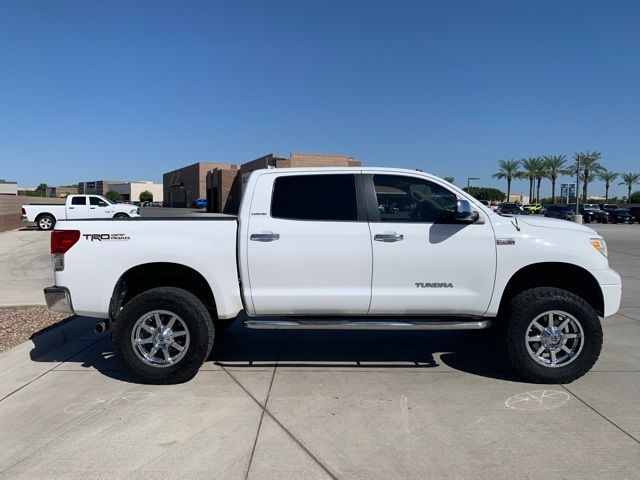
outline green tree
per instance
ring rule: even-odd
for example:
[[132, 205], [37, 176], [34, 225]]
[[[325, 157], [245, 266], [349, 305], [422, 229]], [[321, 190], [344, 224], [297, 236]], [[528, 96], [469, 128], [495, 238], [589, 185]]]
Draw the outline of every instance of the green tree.
[[512, 180], [515, 178], [519, 178], [519, 162], [515, 160], [511, 159], [511, 160], [498, 160], [499, 171], [492, 175], [494, 178], [507, 180], [507, 201], [509, 200], [511, 189]]
[[619, 176], [623, 181], [618, 184], [621, 185], [626, 185], [628, 189], [627, 202], [631, 204], [631, 194], [632, 186], [640, 182], [640, 173], [623, 173]]
[[534, 182], [541, 172], [541, 167], [544, 163], [540, 157], [530, 157], [528, 158], [524, 158], [520, 160], [520, 164], [523, 169], [520, 175], [521, 178], [529, 180], [529, 203], [533, 203], [534, 189]]
[[609, 171], [603, 168], [597, 173], [597, 177], [605, 183], [605, 202], [608, 202], [608, 198], [610, 183], [616, 180], [619, 176], [619, 174], [614, 172]]
[[[566, 155], [555, 155], [551, 156], [545, 156], [544, 160], [546, 168], [546, 175], [551, 181], [551, 191], [552, 189], [551, 203], [555, 204], [556, 198], [555, 196], [556, 184], [558, 177], [568, 174], [569, 172], [566, 165]], [[537, 203], [541, 203], [539, 198]]]
[[574, 175], [577, 171], [577, 165], [579, 159], [581, 176], [582, 176], [587, 180], [583, 182], [582, 197], [582, 202], [586, 203], [588, 195], [588, 184], [596, 178], [591, 173], [597, 173], [603, 169], [602, 165], [598, 162], [601, 158], [601, 153], [596, 151], [592, 152], [586, 151], [588, 152], [576, 152], [573, 157], [576, 162], [572, 168]]
[[629, 196], [629, 203], [640, 203], [640, 191], [636, 191]]
[[114, 190], [110, 190], [106, 192], [105, 197], [106, 197], [110, 200], [117, 203], [121, 202], [123, 198], [122, 194]]
[[46, 195], [47, 184], [43, 183], [42, 183], [38, 185], [34, 191], [34, 196], [43, 197], [47, 196]]
[[501, 201], [505, 198], [505, 193], [500, 190], [495, 188], [481, 187], [471, 187], [468, 190], [466, 186], [462, 189], [468, 193], [471, 193], [473, 197], [480, 200], [495, 201]]
[[446, 176], [448, 177], [443, 177], [444, 180], [450, 183], [454, 184], [455, 182], [455, 178], [450, 176]]
[[146, 190], [142, 192], [141, 192], [139, 196], [139, 200], [142, 202], [144, 202], [149, 201], [149, 202], [153, 201], [153, 195], [150, 191]]

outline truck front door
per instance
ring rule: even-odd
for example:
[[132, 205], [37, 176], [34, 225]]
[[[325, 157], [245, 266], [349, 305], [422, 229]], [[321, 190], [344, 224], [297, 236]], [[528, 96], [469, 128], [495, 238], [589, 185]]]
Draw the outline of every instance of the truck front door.
[[87, 197], [79, 195], [71, 197], [71, 201], [67, 203], [66, 209], [66, 213], [67, 219], [81, 219], [88, 218], [88, 214]]
[[453, 217], [458, 196], [444, 186], [423, 177], [392, 174], [365, 175], [364, 181], [371, 220], [370, 226], [373, 248], [373, 268], [371, 314], [434, 314], [482, 315], [489, 305], [493, 291], [496, 266], [496, 240], [491, 224], [482, 211], [479, 220], [471, 224], [456, 223]]
[[109, 218], [113, 216], [113, 214], [111, 211], [110, 205], [99, 197], [95, 196], [89, 196], [89, 218]]
[[372, 247], [361, 188], [355, 185], [362, 180], [357, 175], [328, 172], [309, 174], [275, 172], [261, 175], [256, 184], [251, 202], [247, 235], [247, 260], [253, 313], [258, 315], [275, 314], [297, 315], [302, 314], [367, 314], [371, 296]]

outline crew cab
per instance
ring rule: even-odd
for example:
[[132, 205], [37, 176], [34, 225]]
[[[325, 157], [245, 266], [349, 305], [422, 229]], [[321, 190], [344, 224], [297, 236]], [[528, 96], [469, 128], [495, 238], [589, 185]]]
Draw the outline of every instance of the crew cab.
[[139, 208], [128, 204], [114, 203], [105, 197], [98, 195], [68, 195], [64, 204], [41, 204], [33, 203], [22, 206], [22, 220], [26, 222], [35, 222], [39, 230], [52, 230], [57, 222], [61, 220], [113, 218], [122, 219], [139, 217]]
[[421, 171], [375, 168], [262, 169], [252, 172], [245, 187], [238, 216], [163, 219], [149, 218], [124, 222], [61, 220], [50, 237], [56, 285], [44, 290], [50, 309], [98, 318], [97, 330], [110, 330], [114, 351], [140, 382], [151, 383], [179, 383], [191, 379], [205, 361], [220, 333], [239, 316], [245, 327], [257, 329], [311, 329], [476, 330], [494, 327], [502, 336], [511, 366], [532, 382], [567, 383], [583, 375], [595, 364], [603, 345], [600, 318], [616, 313], [621, 299], [621, 278], [608, 264], [606, 243], [597, 232], [583, 225], [542, 217], [500, 216], [452, 184]]

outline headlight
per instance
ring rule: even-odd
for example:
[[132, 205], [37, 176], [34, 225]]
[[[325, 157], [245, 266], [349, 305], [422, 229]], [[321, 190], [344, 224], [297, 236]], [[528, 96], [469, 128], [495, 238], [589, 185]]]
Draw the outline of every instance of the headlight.
[[136, 214], [138, 210], [139, 209], [132, 209], [130, 212], [130, 214]]
[[607, 257], [608, 256], [608, 252], [606, 243], [604, 239], [602, 238], [590, 238], [590, 242], [593, 247], [600, 252], [603, 256]]

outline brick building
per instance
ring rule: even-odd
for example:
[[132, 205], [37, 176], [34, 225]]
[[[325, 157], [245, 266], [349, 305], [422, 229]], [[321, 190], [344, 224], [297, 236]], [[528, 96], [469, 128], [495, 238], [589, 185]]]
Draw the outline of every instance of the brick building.
[[207, 198], [207, 189], [206, 182], [207, 172], [214, 170], [224, 171], [228, 170], [238, 172], [240, 165], [219, 163], [199, 162], [164, 174], [163, 175], [163, 196], [164, 204], [169, 207], [191, 207], [197, 198]]
[[209, 170], [206, 176], [206, 188], [207, 210], [211, 212], [224, 213], [237, 213], [239, 206], [244, 184], [247, 180], [249, 173], [257, 169], [272, 168], [328, 167], [356, 167], [361, 165], [360, 161], [349, 156], [341, 155], [302, 153], [292, 152], [289, 157], [279, 157], [274, 154], [269, 154], [239, 166], [225, 164]]
[[88, 194], [105, 195], [107, 191], [111, 190], [111, 185], [125, 183], [121, 180], [94, 180], [96, 181], [79, 182], [78, 187], [78, 194]]

